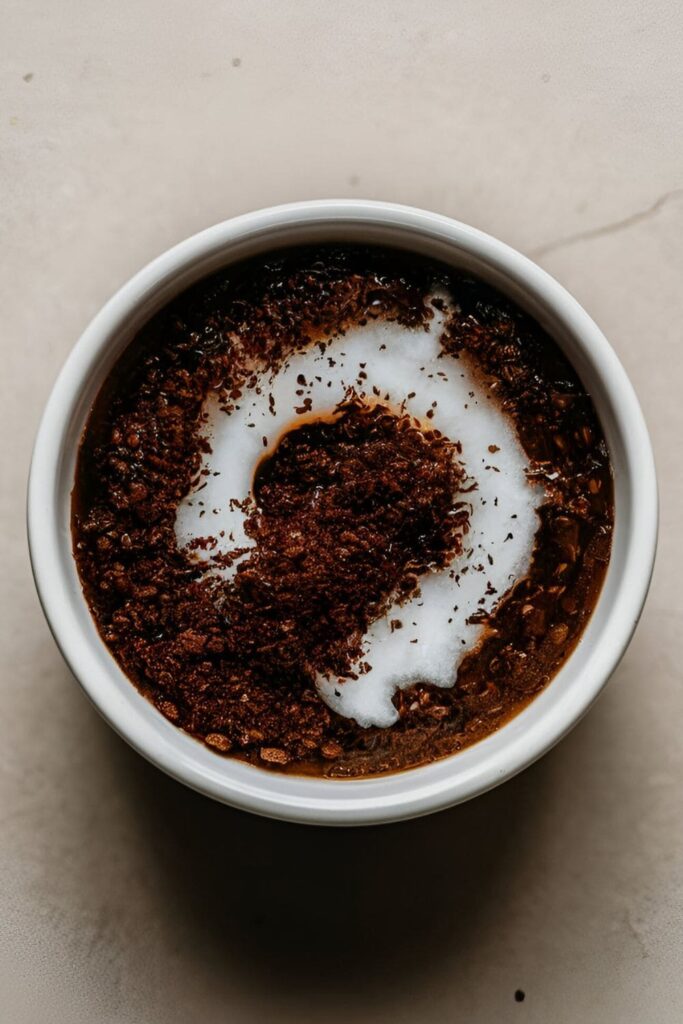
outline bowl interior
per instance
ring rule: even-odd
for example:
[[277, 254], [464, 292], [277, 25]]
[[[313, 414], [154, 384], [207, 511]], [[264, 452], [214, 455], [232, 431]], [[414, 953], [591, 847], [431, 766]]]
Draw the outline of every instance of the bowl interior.
[[[656, 493], [651, 451], [639, 406], [621, 365], [596, 326], [567, 292], [539, 268], [508, 247], [464, 225], [420, 211], [374, 203], [310, 203], [263, 211], [216, 226], [169, 251], [134, 277], [100, 312], [69, 357], [50, 399], [36, 443], [29, 490], [29, 536], [36, 583], [52, 631], [75, 675], [108, 722], [143, 755], [179, 780], [215, 798], [249, 810], [291, 820], [357, 824], [399, 819], [438, 809], [480, 793], [525, 767], [568, 731], [595, 698], [626, 647], [642, 607], [652, 567], [656, 529]], [[221, 267], [275, 248], [320, 242], [360, 242], [405, 248], [471, 272], [495, 286], [535, 317], [559, 344], [577, 370], [598, 411], [610, 451], [615, 479], [615, 530], [611, 560], [599, 602], [574, 653], [544, 691], [502, 729], [460, 753], [430, 765], [375, 779], [335, 781], [282, 775], [219, 756], [170, 724], [128, 681], [100, 639], [83, 596], [70, 546], [70, 500], [78, 445], [89, 410], [103, 381], [121, 352], [148, 318], [186, 287]]]

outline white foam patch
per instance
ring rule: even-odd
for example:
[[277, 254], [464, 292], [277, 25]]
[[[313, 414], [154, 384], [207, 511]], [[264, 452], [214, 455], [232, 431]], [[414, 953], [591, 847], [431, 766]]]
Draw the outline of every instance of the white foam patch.
[[[462, 461], [477, 489], [465, 497], [473, 506], [463, 554], [445, 568], [422, 576], [419, 593], [406, 603], [392, 605], [384, 617], [372, 623], [363, 640], [362, 660], [371, 667], [356, 680], [320, 677], [316, 681], [319, 694], [331, 709], [363, 726], [390, 727], [399, 717], [391, 699], [396, 691], [422, 681], [442, 687], [453, 687], [463, 656], [477, 646], [486, 627], [467, 621], [475, 612], [490, 612], [514, 583], [528, 572], [538, 525], [537, 511], [544, 499], [544, 489], [530, 483], [526, 475], [529, 465], [511, 420], [500, 409], [486, 385], [475, 376], [466, 359], [444, 355], [440, 340], [445, 315], [437, 310], [427, 331], [376, 320], [331, 340], [323, 354], [316, 345], [294, 355], [276, 372], [263, 371], [256, 390], [246, 392], [231, 414], [224, 413], [215, 399], [208, 398], [206, 432], [212, 448], [203, 465], [208, 473], [177, 509], [176, 534], [180, 548], [205, 535], [217, 538], [216, 547], [193, 552], [194, 557], [209, 561], [214, 554], [254, 545], [244, 532], [246, 513], [229, 500], [243, 501], [250, 496], [255, 467], [264, 454], [274, 449], [283, 433], [298, 423], [333, 412], [352, 386], [359, 395], [398, 407], [462, 445]], [[240, 559], [230, 566], [214, 569], [229, 579]], [[310, 411], [298, 413], [307, 398], [311, 400]], [[397, 618], [403, 628], [391, 628]]]

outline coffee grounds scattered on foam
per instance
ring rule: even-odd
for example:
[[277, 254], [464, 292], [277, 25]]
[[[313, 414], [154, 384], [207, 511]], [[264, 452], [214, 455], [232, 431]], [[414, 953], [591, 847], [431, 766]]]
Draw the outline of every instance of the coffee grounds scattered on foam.
[[[180, 547], [213, 564], [224, 579], [238, 580], [255, 542], [248, 529], [254, 467], [284, 431], [318, 417], [334, 416], [352, 393], [361, 403], [388, 403], [427, 437], [457, 438], [462, 462], [474, 474], [465, 482], [470, 513], [466, 548], [421, 571], [413, 593], [393, 596], [390, 587], [384, 590], [384, 609], [376, 603], [373, 615], [364, 618], [361, 638], [340, 667], [308, 658], [319, 694], [331, 709], [363, 726], [391, 727], [399, 716], [393, 699], [397, 688], [411, 688], [416, 680], [445, 688], [454, 684], [461, 661], [481, 641], [486, 629], [481, 613], [489, 613], [514, 583], [528, 572], [539, 522], [536, 512], [545, 498], [544, 488], [528, 481], [529, 461], [519, 442], [511, 418], [501, 410], [488, 385], [467, 362], [444, 353], [444, 332], [453, 313], [446, 292], [426, 299], [433, 314], [418, 328], [376, 319], [331, 338], [323, 350], [309, 344], [275, 368], [251, 365], [256, 375], [229, 413], [214, 396], [207, 399], [205, 437], [209, 444], [196, 485], [179, 504], [175, 530]], [[312, 559], [324, 544], [306, 524], [291, 520], [290, 530], [305, 534]], [[206, 538], [205, 508], [210, 508], [211, 538]], [[347, 601], [356, 601], [352, 579], [347, 581]], [[315, 573], [318, 585], [324, 588], [324, 572]], [[349, 630], [349, 638], [358, 639], [357, 631]], [[419, 498], [418, 477], [413, 484]]]
[[[204, 738], [210, 747], [267, 765], [344, 776], [408, 767], [452, 752], [496, 728], [545, 685], [571, 650], [595, 604], [609, 556], [612, 515], [612, 485], [607, 454], [594, 410], [571, 367], [537, 326], [486, 287], [414, 257], [378, 250], [328, 250], [300, 250], [234, 268], [195, 288], [156, 316], [127, 351], [98, 398], [81, 447], [74, 503], [74, 549], [87, 596], [103, 638], [128, 674], [170, 720]], [[413, 329], [428, 325], [434, 314], [429, 302], [435, 284], [446, 287], [455, 301], [443, 344], [450, 357], [467, 361], [484, 374], [490, 391], [513, 424], [545, 493], [534, 556], [528, 572], [494, 608], [484, 613], [486, 639], [459, 665], [456, 686], [442, 690], [419, 680], [393, 697], [399, 721], [390, 729], [363, 728], [329, 710], [315, 691], [309, 664], [265, 672], [263, 654], [230, 649], [230, 624], [216, 597], [216, 567], [178, 548], [174, 524], [179, 503], [207, 480], [206, 396], [213, 392], [232, 414], [259, 383], [255, 367], [266, 362], [275, 370], [310, 341], [323, 353], [331, 336], [372, 320]], [[200, 519], [212, 517], [213, 509], [206, 506]]]
[[362, 662], [353, 670], [362, 653], [362, 639], [370, 623], [384, 611], [389, 600], [404, 599], [416, 592], [421, 574], [443, 567], [461, 554], [469, 517], [468, 504], [458, 496], [464, 476], [455, 445], [433, 431], [422, 433], [407, 415], [396, 415], [382, 405], [369, 406], [353, 399], [340, 406], [333, 421], [307, 424], [286, 434], [271, 457], [260, 467], [254, 490], [254, 508], [247, 520], [246, 531], [255, 544], [230, 580], [216, 580], [216, 595], [227, 623], [226, 651], [248, 661], [264, 675], [299, 673], [303, 665], [312, 672], [357, 679], [368, 667]]

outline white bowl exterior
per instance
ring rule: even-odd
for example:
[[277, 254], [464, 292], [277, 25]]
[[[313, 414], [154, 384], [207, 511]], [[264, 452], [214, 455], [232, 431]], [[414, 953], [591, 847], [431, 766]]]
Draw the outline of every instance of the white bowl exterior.
[[[654, 562], [657, 528], [657, 495], [653, 456], [641, 410], [626, 373], [602, 333], [572, 296], [534, 263], [501, 242], [466, 225], [426, 211], [379, 202], [330, 200], [291, 204], [244, 215], [201, 232], [160, 256], [124, 285], [92, 321], [72, 351], [52, 391], [36, 439], [29, 481], [28, 526], [31, 557], [38, 592], [52, 632], [69, 666], [91, 700], [114, 729], [152, 763], [194, 789], [236, 807], [281, 819], [322, 824], [371, 824], [414, 817], [464, 801], [504, 781], [536, 760], [573, 727], [598, 695], [627, 647], [644, 603]], [[331, 780], [279, 774], [217, 755], [166, 720], [129, 682], [100, 638], [83, 595], [71, 549], [70, 502], [76, 455], [86, 418], [102, 382], [127, 343], [150, 316], [190, 284], [224, 265], [279, 247], [332, 241], [382, 244], [416, 251], [473, 273], [498, 287], [537, 319], [565, 351], [596, 405], [610, 449], [615, 481], [615, 530], [611, 560], [599, 602], [574, 653], [544, 691], [503, 728], [463, 751], [429, 765], [373, 779]]]

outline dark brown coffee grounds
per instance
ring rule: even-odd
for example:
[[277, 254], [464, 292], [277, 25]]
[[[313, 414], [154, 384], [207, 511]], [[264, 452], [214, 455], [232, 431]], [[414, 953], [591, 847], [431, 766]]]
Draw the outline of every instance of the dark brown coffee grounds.
[[407, 415], [396, 415], [380, 404], [370, 408], [353, 399], [339, 408], [335, 420], [301, 426], [284, 436], [273, 455], [259, 465], [254, 488], [255, 509], [247, 521], [247, 532], [257, 543], [249, 557], [240, 563], [231, 584], [217, 584], [217, 597], [226, 620], [225, 653], [264, 676], [298, 679], [304, 669], [312, 680], [317, 672], [357, 679], [351, 667], [361, 654], [361, 640], [371, 622], [382, 614], [391, 598], [408, 596], [416, 591], [420, 573], [444, 566], [462, 550], [462, 533], [467, 529], [468, 505], [458, 499], [458, 488], [464, 476], [454, 444], [432, 431], [423, 433]]
[[[429, 262], [384, 250], [323, 249], [290, 251], [227, 270], [192, 289], [154, 317], [128, 349], [98, 396], [81, 445], [73, 504], [74, 550], [84, 589], [102, 637], [125, 672], [169, 720], [201, 738], [212, 750], [280, 770], [308, 771], [341, 777], [405, 768], [449, 754], [489, 733], [527, 703], [550, 679], [571, 651], [595, 605], [609, 557], [613, 509], [609, 460], [596, 414], [572, 367], [538, 326], [489, 288]], [[455, 687], [446, 691], [420, 682], [395, 696], [400, 720], [392, 729], [363, 729], [327, 709], [312, 684], [316, 671], [347, 675], [359, 654], [361, 636], [394, 595], [414, 593], [422, 572], [445, 565], [458, 550], [468, 526], [458, 446], [393, 410], [351, 402], [330, 422], [310, 422], [289, 433], [256, 474], [248, 531], [255, 544], [227, 584], [176, 547], [174, 511], [201, 471], [202, 404], [213, 388], [228, 412], [252, 385], [255, 360], [275, 366], [306, 343], [325, 347], [328, 336], [376, 317], [418, 327], [433, 315], [427, 297], [435, 282], [445, 282], [458, 307], [447, 328], [446, 350], [475, 364], [498, 393], [547, 492], [531, 570], [489, 617], [485, 640], [461, 665]], [[206, 537], [196, 543], [212, 545], [209, 521]]]

